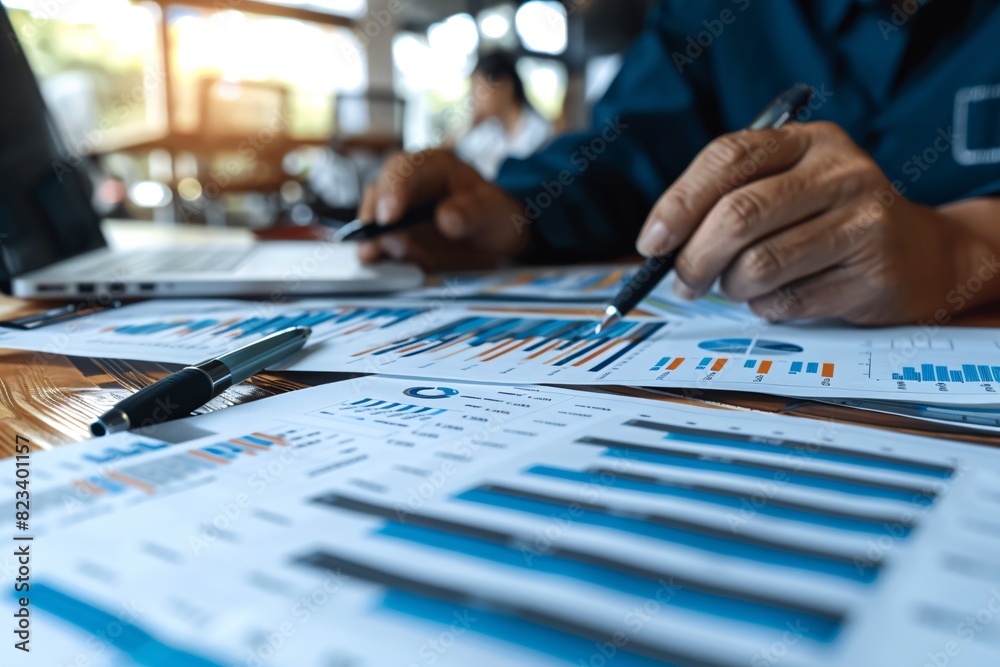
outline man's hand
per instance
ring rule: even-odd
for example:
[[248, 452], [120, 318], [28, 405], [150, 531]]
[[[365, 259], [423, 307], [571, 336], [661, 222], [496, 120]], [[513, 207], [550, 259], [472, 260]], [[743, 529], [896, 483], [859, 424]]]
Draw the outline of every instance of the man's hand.
[[375, 184], [366, 189], [359, 213], [361, 220], [374, 220], [378, 224], [390, 224], [399, 219], [407, 208], [426, 202], [437, 201], [434, 224], [423, 225], [363, 243], [359, 248], [359, 255], [363, 262], [373, 262], [385, 256], [413, 261], [429, 271], [449, 269], [487, 269], [522, 252], [528, 245], [529, 227], [517, 223], [524, 220], [522, 205], [499, 188], [483, 179], [477, 172], [449, 151], [430, 150], [412, 154], [397, 154], [388, 160]]
[[[677, 292], [688, 299], [702, 295], [721, 277], [722, 290], [734, 300], [747, 301], [755, 312], [773, 321], [834, 316], [862, 325], [913, 322], [948, 307], [945, 296], [976, 273], [985, 258], [996, 252], [982, 235], [982, 211], [963, 203], [935, 209], [913, 204], [896, 191], [875, 162], [835, 123], [792, 124], [777, 130], [745, 131], [723, 136], [708, 146], [658, 201], [643, 227], [637, 246], [645, 256], [660, 256], [688, 242], [676, 260]], [[982, 302], [998, 291], [995, 286], [978, 294]]]

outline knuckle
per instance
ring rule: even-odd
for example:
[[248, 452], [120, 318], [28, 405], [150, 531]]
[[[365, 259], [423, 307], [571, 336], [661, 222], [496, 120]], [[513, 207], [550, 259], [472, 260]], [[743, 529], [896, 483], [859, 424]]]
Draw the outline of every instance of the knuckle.
[[778, 321], [798, 318], [805, 310], [805, 306], [800, 297], [790, 288], [786, 287], [775, 291], [757, 299], [753, 299], [749, 304], [754, 313], [770, 321]]
[[834, 122], [827, 120], [819, 120], [809, 124], [813, 132], [820, 138], [828, 140], [839, 140], [847, 137], [846, 133], [841, 126]]
[[682, 252], [676, 259], [674, 268], [677, 275], [686, 285], [693, 286], [700, 284], [702, 270], [701, 263], [688, 252]]
[[762, 243], [751, 248], [744, 253], [741, 263], [742, 273], [747, 281], [753, 284], [766, 284], [773, 280], [782, 270], [782, 263], [777, 252], [767, 243]]
[[727, 194], [720, 200], [721, 206], [721, 219], [726, 233], [739, 237], [744, 236], [757, 225], [763, 218], [765, 207], [759, 196], [751, 190], [741, 189]]
[[687, 219], [692, 219], [696, 216], [695, 205], [695, 193], [691, 186], [684, 181], [677, 181], [668, 191], [665, 196], [660, 199], [655, 208], [657, 216], [664, 220], [669, 219], [671, 215], [678, 215]]
[[870, 179], [866, 166], [856, 163], [846, 164], [841, 160], [834, 158], [828, 158], [822, 166], [826, 178], [833, 182], [837, 198], [841, 201], [848, 201], [857, 199], [869, 191]]
[[710, 143], [704, 150], [703, 155], [705, 163], [714, 169], [723, 169], [730, 168], [744, 158], [748, 151], [749, 146], [746, 137], [741, 133], [732, 133], [721, 137]]

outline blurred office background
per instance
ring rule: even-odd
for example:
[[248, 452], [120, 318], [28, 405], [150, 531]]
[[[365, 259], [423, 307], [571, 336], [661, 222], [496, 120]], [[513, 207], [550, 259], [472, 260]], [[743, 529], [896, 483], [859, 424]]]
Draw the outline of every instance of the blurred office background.
[[66, 163], [53, 168], [88, 169], [95, 183], [95, 204], [104, 215], [173, 223], [263, 227], [352, 218], [362, 190], [391, 151], [450, 145], [467, 131], [472, 121], [470, 75], [480, 56], [499, 50], [511, 54], [531, 105], [559, 133], [585, 125], [591, 106], [616, 75], [623, 51], [639, 32], [651, 0], [123, 0], [0, 0], [8, 9], [22, 47], [34, 69], [67, 148]]

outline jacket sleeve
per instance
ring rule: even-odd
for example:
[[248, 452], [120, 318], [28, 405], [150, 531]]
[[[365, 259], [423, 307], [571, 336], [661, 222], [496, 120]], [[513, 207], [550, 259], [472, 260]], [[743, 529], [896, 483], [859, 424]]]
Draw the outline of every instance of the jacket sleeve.
[[525, 260], [549, 263], [609, 259], [634, 253], [634, 241], [652, 205], [704, 145], [720, 132], [721, 120], [709, 83], [708, 49], [691, 59], [684, 37], [673, 31], [672, 3], [661, 3], [652, 11], [644, 31], [625, 56], [621, 71], [594, 110], [588, 131], [561, 136], [530, 158], [505, 161], [497, 180], [498, 185], [524, 203], [527, 219], [520, 222], [531, 227], [532, 243]]

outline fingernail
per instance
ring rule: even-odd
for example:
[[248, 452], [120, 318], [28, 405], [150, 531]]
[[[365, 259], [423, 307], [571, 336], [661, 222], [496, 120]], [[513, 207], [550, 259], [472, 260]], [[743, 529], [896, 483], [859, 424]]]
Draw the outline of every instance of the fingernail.
[[386, 236], [381, 241], [382, 247], [386, 253], [394, 259], [399, 260], [403, 259], [405, 255], [405, 249], [404, 244], [397, 239], [390, 236]]
[[664, 221], [658, 220], [654, 220], [646, 230], [641, 235], [637, 243], [637, 250], [644, 256], [649, 257], [663, 254], [670, 243], [672, 234]]
[[449, 208], [446, 208], [437, 215], [437, 222], [440, 229], [447, 235], [456, 237], [461, 235], [462, 227], [462, 219], [457, 213]]
[[689, 301], [693, 301], [701, 296], [700, 292], [692, 288], [679, 279], [676, 279], [673, 285], [673, 288], [676, 295], [682, 299]]
[[396, 200], [394, 196], [389, 194], [379, 196], [376, 205], [376, 222], [381, 225], [388, 224], [395, 209]]

